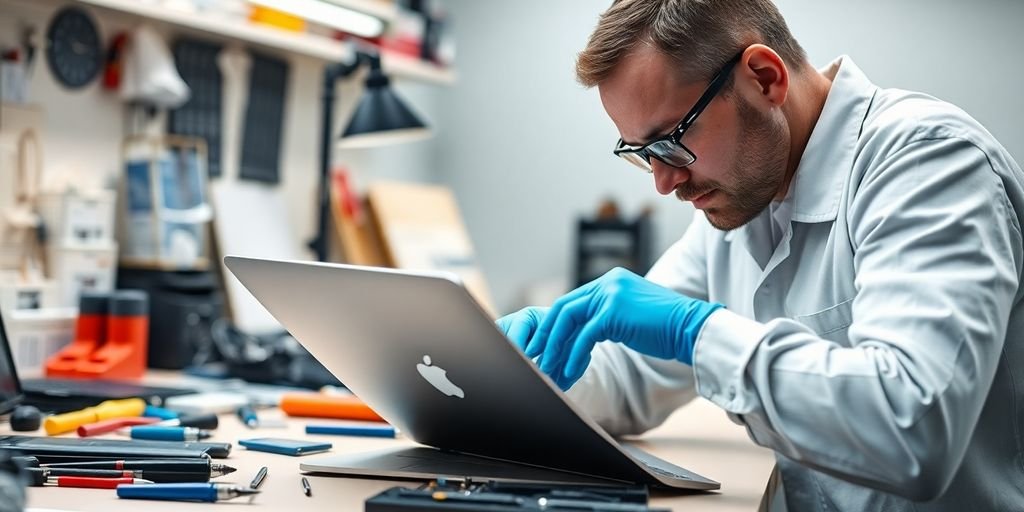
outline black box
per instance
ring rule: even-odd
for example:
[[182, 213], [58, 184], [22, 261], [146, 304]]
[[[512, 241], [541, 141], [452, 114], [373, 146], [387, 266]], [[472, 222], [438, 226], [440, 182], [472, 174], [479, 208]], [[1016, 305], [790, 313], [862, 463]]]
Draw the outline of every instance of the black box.
[[211, 326], [214, 321], [224, 316], [224, 300], [215, 275], [208, 271], [166, 271], [121, 267], [118, 271], [118, 287], [140, 289], [148, 292], [150, 300], [148, 363], [149, 368], [170, 369], [181, 369], [190, 364], [199, 349], [211, 346]]

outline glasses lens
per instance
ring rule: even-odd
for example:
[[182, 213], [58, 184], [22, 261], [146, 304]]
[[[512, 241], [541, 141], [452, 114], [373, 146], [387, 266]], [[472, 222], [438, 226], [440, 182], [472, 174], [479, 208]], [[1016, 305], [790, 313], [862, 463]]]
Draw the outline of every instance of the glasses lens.
[[684, 167], [692, 164], [696, 159], [693, 154], [681, 145], [668, 140], [662, 140], [649, 145], [646, 149], [651, 155], [669, 165], [676, 167]]
[[651, 165], [647, 158], [645, 158], [646, 154], [642, 152], [623, 152], [617, 154], [622, 158], [628, 162], [647, 172], [651, 172]]

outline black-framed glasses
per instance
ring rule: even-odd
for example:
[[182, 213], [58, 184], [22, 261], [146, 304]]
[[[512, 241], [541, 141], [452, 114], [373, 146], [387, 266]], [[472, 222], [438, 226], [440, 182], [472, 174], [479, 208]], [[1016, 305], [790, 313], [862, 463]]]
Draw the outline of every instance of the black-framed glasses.
[[717, 95], [727, 82], [732, 70], [741, 59], [744, 52], [740, 52], [723, 66], [721, 70], [716, 74], [695, 104], [679, 123], [671, 132], [641, 146], [629, 146], [620, 138], [613, 153], [649, 173], [653, 172], [651, 164], [651, 158], [655, 158], [671, 166], [679, 168], [692, 165], [697, 159], [693, 152], [684, 146], [681, 141], [682, 137], [708, 105]]

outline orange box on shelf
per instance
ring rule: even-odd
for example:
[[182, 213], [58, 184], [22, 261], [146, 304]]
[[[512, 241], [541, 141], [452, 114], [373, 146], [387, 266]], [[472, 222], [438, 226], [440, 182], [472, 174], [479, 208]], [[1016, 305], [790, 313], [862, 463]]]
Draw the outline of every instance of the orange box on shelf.
[[306, 27], [306, 23], [303, 18], [278, 10], [262, 6], [253, 6], [250, 16], [250, 20], [254, 22], [296, 32], [303, 32]]

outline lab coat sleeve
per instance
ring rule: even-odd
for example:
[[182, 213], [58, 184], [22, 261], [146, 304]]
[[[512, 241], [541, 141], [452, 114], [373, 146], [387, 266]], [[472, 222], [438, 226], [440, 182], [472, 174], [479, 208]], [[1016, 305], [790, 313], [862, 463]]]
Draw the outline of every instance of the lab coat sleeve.
[[[583, 376], [568, 392], [569, 397], [607, 431], [613, 435], [638, 434], [659, 425], [676, 409], [696, 396], [692, 368], [673, 360], [663, 360], [643, 355], [617, 343], [605, 342], [595, 345], [591, 362]], [[705, 218], [698, 212], [683, 236], [662, 255], [645, 277], [651, 281], [695, 298], [707, 299], [707, 267], [705, 256], [706, 231], [709, 227]]]
[[882, 163], [854, 178], [862, 180], [848, 202], [849, 238], [855, 253], [856, 290], [847, 346], [827, 341], [794, 320], [778, 319], [762, 324], [721, 309], [708, 320], [697, 341], [694, 359], [697, 391], [742, 421], [753, 439], [791, 459], [839, 478], [920, 501], [938, 497], [950, 483], [965, 452], [996, 371], [1016, 293], [1022, 258], [1021, 231], [1000, 179], [982, 150], [964, 139], [948, 138], [915, 141], [891, 152]]

